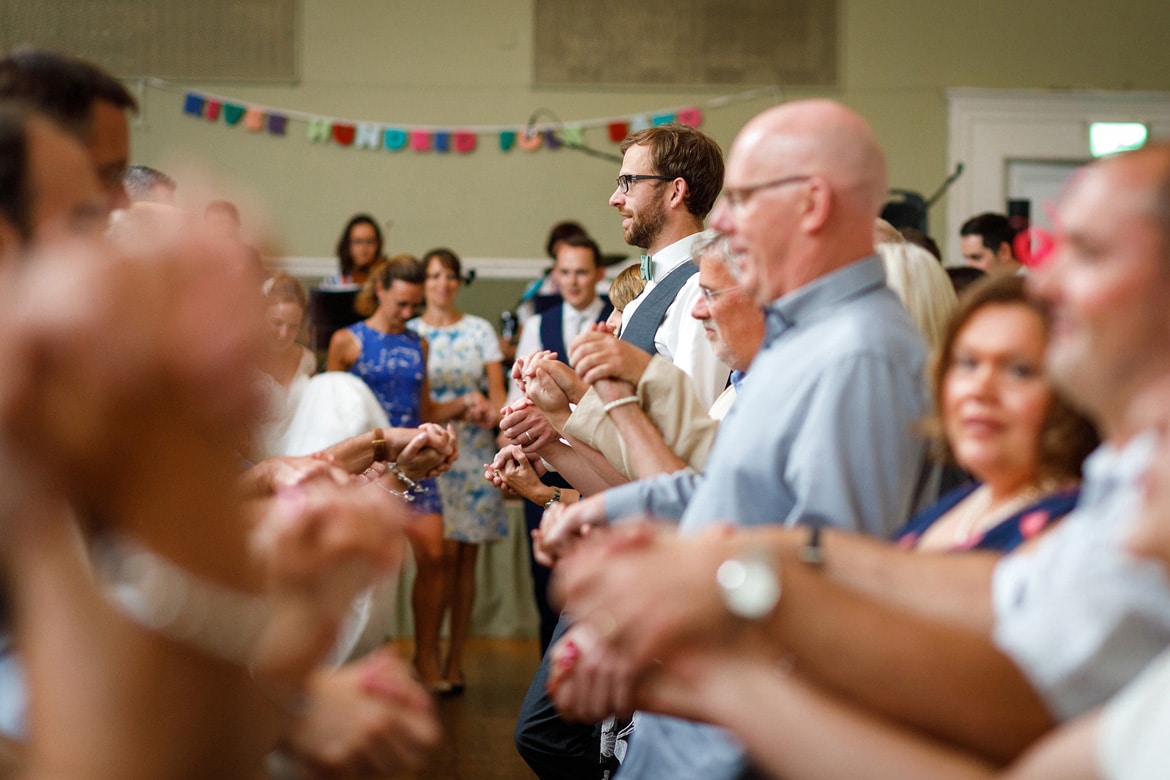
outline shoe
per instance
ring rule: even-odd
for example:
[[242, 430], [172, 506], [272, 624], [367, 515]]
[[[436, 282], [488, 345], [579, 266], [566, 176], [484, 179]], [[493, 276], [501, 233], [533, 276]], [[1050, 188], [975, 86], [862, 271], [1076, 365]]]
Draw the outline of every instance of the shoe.
[[453, 693], [453, 687], [451, 683], [445, 680], [440, 680], [430, 683], [424, 683], [424, 687], [433, 695], [438, 696], [445, 696]]
[[449, 678], [445, 680], [449, 687], [449, 693], [452, 695], [462, 695], [466, 689], [463, 673], [459, 672], [457, 681]]

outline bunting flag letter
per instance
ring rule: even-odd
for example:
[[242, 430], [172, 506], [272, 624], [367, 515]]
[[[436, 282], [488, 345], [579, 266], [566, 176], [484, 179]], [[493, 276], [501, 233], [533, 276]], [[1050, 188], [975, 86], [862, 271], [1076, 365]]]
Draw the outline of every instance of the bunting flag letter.
[[573, 147], [581, 147], [585, 145], [584, 132], [582, 127], [574, 125], [568, 125], [563, 127], [560, 135], [562, 141], [566, 146]]
[[652, 119], [653, 126], [659, 126], [671, 123], [675, 121], [675, 115], [670, 113], [655, 115]]
[[430, 134], [424, 130], [413, 130], [410, 134], [410, 145], [412, 150], [418, 152], [425, 152], [430, 150]]
[[499, 133], [500, 150], [506, 152], [511, 150], [515, 144], [517, 135], [516, 131], [506, 130]]
[[250, 107], [245, 111], [244, 124], [246, 129], [257, 133], [263, 129], [265, 113], [260, 107]]
[[330, 135], [330, 124], [328, 120], [321, 118], [313, 118], [308, 121], [307, 130], [307, 137], [312, 142], [328, 142]]
[[226, 123], [233, 126], [239, 123], [242, 119], [246, 109], [240, 105], [230, 103], [226, 103], [223, 107], [224, 118]]
[[563, 144], [554, 130], [549, 129], [544, 132], [544, 142], [546, 147], [551, 150], [558, 150]]
[[386, 128], [384, 132], [383, 144], [386, 149], [390, 151], [399, 151], [406, 147], [408, 142], [408, 135], [405, 130], [398, 128]]
[[454, 147], [457, 152], [464, 153], [468, 153], [475, 150], [477, 142], [477, 138], [474, 133], [463, 131], [459, 131], [454, 134]]
[[210, 100], [206, 102], [205, 111], [205, 117], [210, 121], [214, 122], [218, 120], [221, 111], [222, 105], [219, 101], [214, 100]]
[[334, 123], [332, 127], [332, 137], [335, 142], [342, 146], [351, 146], [355, 140], [356, 130], [355, 125], [342, 123]]
[[201, 96], [194, 93], [187, 93], [185, 98], [183, 111], [186, 114], [198, 117], [202, 115], [205, 99]]
[[282, 136], [286, 135], [287, 123], [287, 117], [279, 114], [269, 114], [267, 117], [267, 129], [270, 134]]
[[433, 149], [437, 152], [449, 152], [451, 147], [451, 134], [447, 131], [436, 131], [433, 135]]
[[638, 132], [647, 129], [651, 126], [649, 118], [643, 114], [632, 118], [629, 125], [630, 132]]
[[534, 130], [520, 133], [516, 142], [518, 147], [526, 151], [535, 151], [541, 148], [543, 141], [543, 135], [539, 132]]
[[612, 143], [621, 143], [629, 133], [629, 126], [624, 122], [613, 122], [608, 125], [609, 138]]
[[691, 107], [679, 111], [677, 119], [680, 123], [694, 127], [698, 127], [702, 122], [702, 113], [700, 109], [696, 107]]
[[380, 147], [382, 138], [381, 128], [375, 124], [364, 123], [357, 126], [355, 144], [358, 148], [371, 149], [377, 149]]

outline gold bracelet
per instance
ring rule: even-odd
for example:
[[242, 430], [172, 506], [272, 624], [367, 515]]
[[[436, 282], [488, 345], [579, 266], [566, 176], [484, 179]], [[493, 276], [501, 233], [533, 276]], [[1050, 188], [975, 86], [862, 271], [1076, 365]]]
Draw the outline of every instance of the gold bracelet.
[[374, 433], [373, 448], [373, 457], [374, 461], [385, 461], [389, 460], [387, 449], [387, 445], [382, 428], [376, 428]]

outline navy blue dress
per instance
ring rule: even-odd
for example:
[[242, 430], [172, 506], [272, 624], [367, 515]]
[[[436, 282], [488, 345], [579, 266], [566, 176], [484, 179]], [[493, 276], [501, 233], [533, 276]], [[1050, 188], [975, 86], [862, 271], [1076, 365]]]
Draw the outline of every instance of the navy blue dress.
[[[421, 422], [421, 395], [426, 374], [426, 365], [422, 348], [422, 337], [410, 330], [395, 334], [385, 334], [359, 322], [347, 328], [356, 338], [361, 348], [358, 358], [348, 370], [366, 383], [380, 402], [392, 427], [417, 427]], [[430, 478], [420, 482], [428, 488], [425, 493], [417, 495], [411, 507], [424, 514], [441, 514], [441, 501], [436, 482]]]
[[[1012, 515], [955, 550], [977, 549], [1007, 552], [1028, 541], [1072, 511], [1079, 497], [1079, 487], [1074, 487], [1046, 495]], [[971, 482], [947, 493], [932, 505], [915, 516], [902, 528], [892, 535], [892, 541], [906, 549], [913, 549], [930, 526], [978, 488], [981, 483]]]

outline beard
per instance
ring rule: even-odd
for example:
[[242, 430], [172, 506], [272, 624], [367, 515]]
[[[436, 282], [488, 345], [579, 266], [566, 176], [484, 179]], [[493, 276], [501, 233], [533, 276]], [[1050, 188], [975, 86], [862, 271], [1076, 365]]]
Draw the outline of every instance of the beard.
[[646, 248], [652, 246], [661, 233], [666, 222], [666, 210], [661, 200], [657, 200], [641, 214], [634, 214], [630, 223], [623, 236], [626, 243], [632, 247]]

